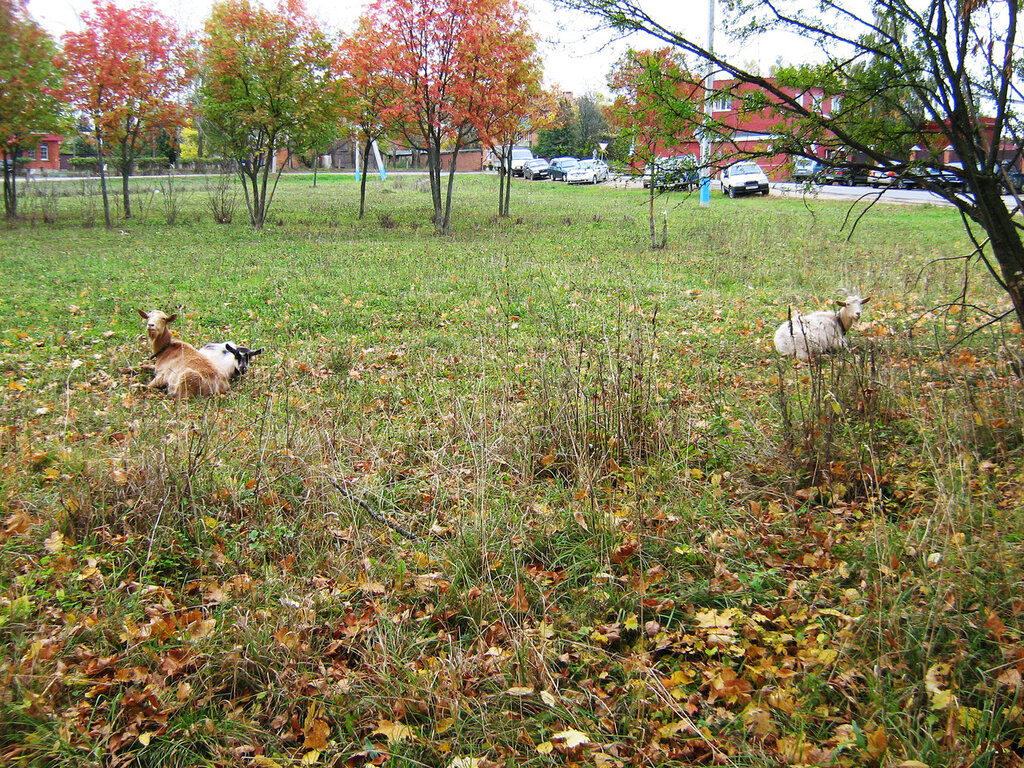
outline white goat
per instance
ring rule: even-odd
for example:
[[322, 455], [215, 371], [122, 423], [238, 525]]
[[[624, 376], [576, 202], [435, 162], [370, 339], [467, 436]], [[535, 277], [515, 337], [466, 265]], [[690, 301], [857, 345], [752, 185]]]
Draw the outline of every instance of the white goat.
[[861, 316], [863, 306], [870, 302], [870, 297], [862, 298], [855, 294], [847, 297], [845, 301], [837, 301], [840, 309], [834, 312], [828, 311], [819, 311], [804, 315], [797, 310], [792, 312], [790, 319], [783, 323], [777, 330], [774, 337], [774, 345], [779, 354], [786, 356], [795, 356], [798, 360], [806, 361], [817, 355], [838, 349], [846, 346], [846, 335]]
[[262, 348], [254, 350], [236, 344], [230, 342], [212, 342], [206, 344], [197, 351], [201, 354], [230, 379], [234, 379], [243, 376], [247, 371], [252, 359], [263, 352]]

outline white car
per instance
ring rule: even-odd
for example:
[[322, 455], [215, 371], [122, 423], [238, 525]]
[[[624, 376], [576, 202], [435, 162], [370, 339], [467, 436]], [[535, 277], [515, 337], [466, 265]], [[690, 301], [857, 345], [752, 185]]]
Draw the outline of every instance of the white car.
[[609, 177], [609, 168], [607, 164], [600, 160], [594, 159], [582, 160], [574, 166], [569, 169], [565, 177], [566, 182], [570, 184], [589, 183], [595, 184], [601, 181], [606, 181]]
[[732, 198], [740, 194], [756, 194], [769, 195], [769, 180], [758, 164], [752, 161], [741, 161], [723, 170], [719, 176], [722, 192]]

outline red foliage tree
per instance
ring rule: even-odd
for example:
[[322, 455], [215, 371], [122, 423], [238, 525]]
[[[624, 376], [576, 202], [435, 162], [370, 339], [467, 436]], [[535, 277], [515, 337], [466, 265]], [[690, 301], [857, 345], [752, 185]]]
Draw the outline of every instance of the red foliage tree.
[[111, 222], [103, 160], [109, 156], [114, 158], [122, 177], [124, 216], [131, 218], [129, 179], [133, 166], [145, 139], [162, 129], [172, 133], [184, 124], [188, 114], [183, 102], [183, 92], [191, 81], [193, 69], [188, 49], [171, 20], [148, 5], [124, 10], [109, 0], [95, 0], [91, 10], [82, 16], [83, 30], [64, 33], [63, 51], [58, 60], [65, 73], [64, 98], [89, 119], [98, 147], [106, 224], [111, 227]]
[[390, 79], [381, 72], [379, 46], [376, 33], [369, 26], [369, 18], [362, 17], [354, 34], [343, 42], [338, 51], [338, 68], [350, 97], [344, 108], [344, 116], [353, 128], [353, 134], [361, 155], [360, 201], [359, 218], [364, 217], [368, 160], [374, 141], [380, 141], [400, 128], [400, 121], [396, 121], [392, 107], [395, 98]]
[[[522, 79], [516, 75], [534, 55], [524, 13], [514, 0], [377, 0], [370, 7], [363, 23], [377, 34], [378, 68], [395, 98], [384, 114], [385, 119], [399, 121], [406, 141], [427, 153], [435, 230], [445, 234], [449, 229], [454, 175], [458, 151], [486, 131], [495, 110], [504, 107], [503, 100]], [[442, 152], [451, 152], [446, 194], [442, 194]]]

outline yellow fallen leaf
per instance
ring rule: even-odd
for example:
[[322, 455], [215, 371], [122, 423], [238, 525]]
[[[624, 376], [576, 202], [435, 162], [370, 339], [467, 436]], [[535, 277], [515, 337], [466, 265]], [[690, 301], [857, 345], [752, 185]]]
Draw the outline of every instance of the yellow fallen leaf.
[[552, 708], [556, 706], [557, 701], [554, 695], [547, 691], [541, 691], [540, 696], [543, 702], [548, 706]]
[[571, 749], [591, 743], [589, 737], [584, 733], [577, 730], [567, 730], [554, 734], [552, 741], [560, 741], [566, 748]]
[[319, 760], [321, 753], [319, 750], [310, 750], [303, 755], [301, 759], [301, 765], [315, 765]]
[[138, 738], [139, 743], [143, 746], [148, 746], [151, 741], [153, 735], [150, 731], [145, 733], [141, 734]]
[[414, 739], [415, 735], [411, 728], [400, 722], [394, 722], [387, 720], [380, 720], [377, 727], [370, 735], [384, 735], [390, 743], [399, 742], [407, 740]]
[[548, 755], [552, 753], [553, 749], [553, 745], [551, 741], [546, 741], [537, 745], [536, 748], [537, 752], [543, 755]]
[[532, 695], [535, 690], [531, 687], [513, 687], [504, 692], [508, 695], [516, 697], [523, 697]]
[[283, 768], [279, 762], [261, 755], [255, 755], [252, 760], [252, 765], [257, 766], [260, 768]]
[[915, 760], [905, 760], [897, 765], [897, 768], [931, 768], [928, 764]]

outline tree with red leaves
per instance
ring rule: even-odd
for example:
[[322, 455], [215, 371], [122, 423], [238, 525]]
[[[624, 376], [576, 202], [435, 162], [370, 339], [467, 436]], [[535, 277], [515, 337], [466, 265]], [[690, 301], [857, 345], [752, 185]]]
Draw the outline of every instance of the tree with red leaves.
[[[339, 123], [343, 95], [332, 65], [332, 43], [308, 14], [301, 0], [283, 0], [276, 9], [268, 9], [245, 0], [223, 0], [215, 4], [206, 25], [201, 58], [203, 112], [213, 140], [237, 163], [253, 228], [262, 229], [284, 164], [276, 162], [277, 151], [299, 152], [311, 149], [324, 135], [326, 128]], [[275, 170], [275, 185], [270, 186], [270, 171]]]
[[[399, 121], [406, 141], [427, 154], [435, 231], [443, 234], [449, 231], [454, 174], [459, 150], [486, 133], [497, 109], [503, 112], [507, 98], [539, 72], [524, 12], [514, 0], [377, 0], [369, 7], [364, 24], [378, 35], [379, 70], [395, 97], [383, 117]], [[449, 153], [447, 192], [442, 194], [442, 153]]]
[[123, 10], [110, 0], [95, 0], [92, 9], [83, 16], [83, 30], [64, 33], [63, 52], [57, 60], [65, 73], [64, 98], [90, 121], [100, 160], [100, 173], [106, 224], [112, 226], [103, 160], [112, 157], [122, 175], [124, 218], [132, 218], [128, 181], [135, 161], [145, 140], [163, 129], [172, 134], [186, 122], [187, 110], [183, 104], [183, 93], [191, 81], [193, 69], [187, 46], [170, 19], [147, 5]]
[[651, 169], [649, 204], [649, 225], [652, 248], [664, 248], [667, 244], [667, 237], [658, 238], [654, 205], [657, 189], [658, 151], [692, 134], [701, 110], [701, 93], [695, 90], [683, 55], [668, 47], [653, 51], [628, 51], [614, 64], [607, 81], [615, 98], [608, 112], [612, 124], [618, 128], [620, 138], [631, 143], [634, 161], [648, 164]]
[[400, 123], [396, 121], [391, 108], [395, 98], [389, 79], [382, 74], [380, 67], [380, 56], [377, 35], [369, 25], [369, 18], [362, 17], [354, 34], [343, 42], [339, 49], [339, 69], [351, 97], [345, 108], [345, 118], [353, 127], [354, 138], [361, 155], [360, 199], [359, 218], [364, 217], [367, 176], [366, 169], [373, 142], [381, 140], [399, 129]]
[[63, 128], [62, 103], [55, 95], [60, 87], [60, 73], [51, 60], [56, 52], [55, 42], [25, 12], [22, 5], [9, 0], [0, 0], [0, 159], [3, 163], [4, 204], [6, 216], [12, 219], [17, 216], [16, 160], [21, 149], [34, 146], [39, 135], [59, 131]]

